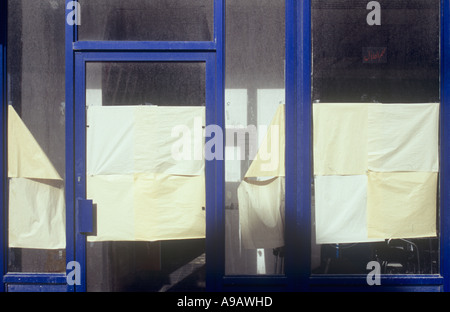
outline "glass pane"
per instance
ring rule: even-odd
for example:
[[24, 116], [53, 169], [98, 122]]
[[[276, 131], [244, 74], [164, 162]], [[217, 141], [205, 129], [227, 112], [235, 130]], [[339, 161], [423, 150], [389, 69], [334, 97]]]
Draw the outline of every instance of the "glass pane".
[[203, 129], [205, 120], [206, 66], [204, 62], [93, 62], [86, 65], [87, 145], [87, 197], [93, 201], [97, 208], [97, 235], [88, 237], [87, 254], [87, 291], [203, 291], [205, 287], [205, 202], [204, 159], [191, 157], [179, 159], [176, 152], [192, 152], [189, 156], [194, 156], [198, 148], [202, 153]]
[[226, 88], [225, 92], [226, 134], [225, 166], [226, 222], [226, 231], [225, 270], [227, 275], [284, 274], [284, 130], [285, 76], [285, 2], [281, 0], [246, 1], [228, 0], [226, 4], [226, 35], [227, 39], [226, 58]]
[[439, 45], [440, 41], [439, 0], [393, 1], [373, 1], [374, 6], [367, 6], [367, 2], [333, 0], [329, 1], [312, 0], [313, 72], [313, 133], [314, 149], [312, 261], [312, 272], [318, 274], [369, 274], [368, 263], [374, 261], [378, 263], [382, 274], [439, 274], [439, 186], [439, 120], [440, 78]]
[[65, 214], [64, 191], [65, 163], [65, 59], [64, 55], [65, 39], [65, 0], [46, 0], [40, 1], [26, 0], [8, 1], [8, 55], [7, 59], [9, 119], [8, 130], [9, 224], [8, 272], [65, 272]]
[[118, 40], [141, 41], [212, 41], [214, 36], [213, 32], [214, 8], [213, 0], [135, 0], [131, 1], [109, 0], [79, 0], [81, 11], [81, 23], [78, 28], [79, 40]]

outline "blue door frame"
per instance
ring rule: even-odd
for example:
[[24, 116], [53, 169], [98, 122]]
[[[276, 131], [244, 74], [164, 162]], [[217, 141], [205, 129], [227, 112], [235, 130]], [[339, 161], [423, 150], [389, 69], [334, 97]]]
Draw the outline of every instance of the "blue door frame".
[[[241, 291], [258, 290], [305, 291], [361, 290], [418, 291], [450, 291], [450, 210], [450, 189], [448, 185], [450, 181], [450, 76], [446, 71], [450, 66], [450, 1], [441, 0], [441, 129], [440, 214], [440, 275], [401, 275], [383, 276], [381, 280], [382, 286], [373, 288], [366, 285], [366, 276], [310, 276], [311, 204], [311, 21], [310, 0], [286, 0], [286, 166], [291, 169], [286, 171], [286, 259], [285, 276], [225, 276], [224, 229], [224, 163], [220, 160], [207, 163], [208, 195], [209, 212], [207, 216], [207, 286], [209, 291]], [[84, 65], [86, 61], [113, 61], [157, 60], [176, 61], [201, 60], [208, 63], [207, 71], [211, 81], [207, 86], [210, 109], [207, 121], [223, 127], [225, 52], [225, 0], [214, 0], [214, 40], [210, 42], [88, 42], [77, 41], [77, 27], [66, 24], [66, 140], [66, 166], [67, 263], [74, 260], [85, 263], [85, 237], [77, 232], [75, 213], [77, 197], [83, 195], [84, 160], [83, 155], [84, 147], [79, 110], [84, 104]], [[0, 138], [3, 151], [0, 155], [0, 175], [0, 201], [3, 207], [0, 216], [2, 227], [0, 243], [1, 255], [0, 259], [3, 281], [0, 285], [0, 291], [28, 290], [35, 291], [51, 290], [86, 291], [85, 275], [80, 286], [66, 285], [66, 274], [41, 274], [11, 273], [7, 271], [7, 229], [6, 124], [7, 116], [6, 85], [7, 1], [0, 1], [0, 97], [3, 104], [0, 114], [1, 123]], [[81, 183], [76, 179], [81, 175]]]

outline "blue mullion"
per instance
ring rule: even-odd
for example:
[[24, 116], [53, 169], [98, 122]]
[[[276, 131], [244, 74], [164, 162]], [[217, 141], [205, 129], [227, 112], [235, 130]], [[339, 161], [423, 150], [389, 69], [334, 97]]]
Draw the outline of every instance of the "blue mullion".
[[296, 45], [297, 53], [296, 94], [297, 106], [294, 124], [291, 124], [292, 129], [296, 132], [296, 164], [295, 171], [296, 185], [296, 190], [292, 190], [297, 195], [296, 216], [296, 225], [295, 232], [297, 245], [291, 248], [297, 248], [297, 253], [295, 259], [299, 268], [296, 273], [299, 280], [296, 286], [296, 290], [304, 291], [309, 289], [308, 280], [311, 273], [311, 209], [312, 157], [312, 129], [311, 76], [312, 71], [311, 60], [312, 55], [311, 48], [311, 7], [310, 0], [303, 0], [298, 2], [296, 7], [297, 15], [296, 23], [297, 39]]
[[[210, 170], [214, 170], [214, 178], [210, 177], [211, 184], [215, 188], [210, 190], [214, 195], [214, 200], [210, 209], [211, 215], [207, 215], [206, 226], [206, 240], [207, 244], [206, 253], [207, 260], [206, 263], [207, 273], [206, 286], [209, 291], [219, 291], [223, 289], [222, 279], [225, 274], [225, 221], [224, 198], [225, 191], [224, 176], [224, 159], [206, 164]], [[223, 131], [223, 144], [222, 148], [224, 154], [225, 148], [225, 143], [226, 137], [224, 115], [225, 65], [225, 0], [214, 0], [214, 21], [215, 61], [213, 65], [214, 75], [209, 78], [211, 82], [214, 82], [210, 90], [214, 97], [211, 101], [210, 113], [212, 114], [211, 124], [217, 124]], [[211, 210], [215, 210], [213, 216]]]
[[[7, 271], [7, 257], [8, 253], [7, 248], [7, 235], [6, 235], [8, 227], [7, 216], [7, 157], [7, 100], [7, 71], [6, 62], [7, 26], [7, 1], [1, 1], [0, 8], [0, 98], [1, 102], [0, 119], [1, 125], [0, 135], [2, 152], [0, 156], [0, 174], [1, 178], [0, 183], [0, 191], [1, 189], [0, 200], [1, 209], [0, 218], [1, 229], [0, 238], [0, 269], [3, 277]], [[3, 281], [0, 284], [0, 293], [5, 290]]]
[[[74, 173], [75, 164], [74, 161], [74, 118], [74, 84], [75, 86], [74, 77], [75, 73], [74, 66], [74, 61], [73, 42], [76, 41], [76, 27], [65, 23], [65, 114], [66, 118], [65, 129], [66, 134], [65, 139], [65, 147], [66, 151], [65, 156], [65, 191], [66, 213], [66, 263], [76, 260], [75, 247], [75, 213], [74, 180], [75, 182]], [[75, 291], [75, 286], [68, 285], [67, 291]], [[67, 4], [72, 0], [66, 0], [66, 14], [71, 11], [67, 9]]]
[[450, 89], [450, 77], [447, 73], [450, 63], [450, 31], [450, 5], [449, 1], [441, 0], [441, 91], [441, 114], [440, 137], [440, 157], [441, 161], [440, 168], [440, 267], [441, 273], [444, 278], [444, 291], [450, 291], [450, 265], [449, 261], [450, 253], [450, 214], [449, 210], [450, 200], [450, 193], [448, 183], [450, 176], [450, 169], [448, 156], [450, 152], [450, 127], [449, 123], [450, 117], [449, 97]]

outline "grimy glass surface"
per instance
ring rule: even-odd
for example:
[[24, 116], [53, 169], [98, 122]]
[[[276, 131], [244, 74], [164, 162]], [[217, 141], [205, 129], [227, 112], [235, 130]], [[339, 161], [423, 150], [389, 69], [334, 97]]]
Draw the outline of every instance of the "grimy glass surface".
[[[87, 242], [87, 291], [141, 291], [162, 292], [185, 291], [205, 291], [205, 239], [188, 239], [186, 240], [172, 240], [152, 242], [140, 241], [115, 241]], [[86, 106], [125, 106], [134, 105], [181, 106], [205, 106], [205, 72], [206, 66], [204, 62], [89, 62], [86, 66]]]
[[[439, 9], [439, 0], [406, 0], [376, 1], [374, 6], [368, 6], [369, 1], [351, 0], [332, 0], [328, 1], [312, 0], [313, 77], [312, 99], [314, 104], [327, 103], [377, 103], [390, 104], [438, 103], [440, 99], [440, 81], [439, 40], [440, 36]], [[367, 264], [372, 261], [377, 261], [381, 266], [381, 274], [439, 274], [439, 238], [421, 238], [411, 239], [407, 237], [370, 243], [325, 244], [317, 245], [315, 240], [314, 205], [315, 200], [313, 196], [312, 216], [312, 274], [369, 274]], [[437, 213], [437, 231], [439, 234], [439, 213]]]
[[[244, 211], [244, 198], [239, 199], [238, 189], [249, 181], [266, 180], [272, 185], [279, 180], [284, 181], [284, 177], [279, 177], [273, 183], [269, 182], [275, 177], [250, 177], [243, 181], [254, 158], [254, 154], [262, 141], [280, 104], [285, 104], [285, 0], [253, 0], [249, 1], [229, 0], [226, 3], [226, 76], [225, 107], [227, 135], [225, 157], [225, 274], [230, 275], [263, 275], [284, 274], [284, 242], [267, 248], [261, 245], [249, 245], [244, 242], [248, 236], [245, 232], [251, 227], [250, 234], [258, 236], [255, 231], [263, 229], [261, 220], [280, 214], [280, 207], [273, 205], [269, 209], [272, 213], [265, 212], [259, 217], [249, 217], [250, 223], [246, 225], [246, 215], [258, 210], [262, 206], [250, 204]], [[276, 202], [284, 200], [284, 192], [279, 192], [268, 199]], [[271, 221], [266, 220], [267, 229], [278, 227], [272, 218]], [[284, 217], [280, 217], [280, 221], [284, 224]], [[276, 237], [270, 236], [268, 240]], [[283, 232], [283, 224], [280, 228]], [[261, 204], [267, 206], [266, 202]]]
[[[45, 0], [41, 1], [25, 0], [10, 0], [8, 4], [8, 49], [7, 53], [8, 97], [8, 104], [13, 106], [16, 111], [50, 160], [60, 176], [64, 179], [65, 173], [65, 61], [64, 57], [65, 37], [65, 0]], [[65, 272], [65, 249], [53, 250], [46, 250], [30, 248], [8, 248], [8, 272]]]
[[135, 0], [131, 1], [109, 0], [80, 0], [81, 18], [78, 27], [79, 40], [144, 41], [212, 41], [214, 37], [213, 30], [214, 9], [213, 0]]

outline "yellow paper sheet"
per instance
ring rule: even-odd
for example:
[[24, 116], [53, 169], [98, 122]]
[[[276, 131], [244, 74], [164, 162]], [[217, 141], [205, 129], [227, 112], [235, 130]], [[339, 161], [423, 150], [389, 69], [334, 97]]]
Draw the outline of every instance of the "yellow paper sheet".
[[62, 249], [66, 246], [65, 223], [65, 203], [64, 184], [63, 180], [31, 133], [12, 106], [8, 106], [8, 166], [9, 188], [9, 238], [8, 247], [36, 249]]
[[244, 180], [240, 185], [238, 189], [239, 211], [239, 217], [242, 235], [242, 241], [244, 249], [271, 248], [275, 248], [284, 246], [284, 231], [285, 209], [285, 181], [284, 177], [279, 177], [265, 181], [258, 181]]
[[369, 172], [368, 181], [368, 229], [369, 237], [386, 239], [397, 238], [436, 237], [436, 216], [437, 180], [438, 174], [431, 172], [381, 173]]
[[56, 180], [36, 180], [24, 178], [10, 178], [9, 189], [9, 214], [8, 218], [9, 226], [9, 238], [8, 247], [13, 248], [52, 249], [64, 249], [66, 245], [65, 224], [65, 207], [63, 182]]
[[157, 174], [137, 174], [135, 177], [135, 196], [134, 200], [135, 214], [135, 239], [139, 241], [157, 241], [183, 239], [192, 239], [205, 238], [205, 183], [204, 176], [180, 176]]
[[245, 176], [246, 178], [255, 177], [285, 177], [285, 105], [281, 104], [278, 108], [272, 121], [268, 128], [267, 133], [261, 145], [255, 158], [252, 162]]
[[134, 179], [133, 175], [106, 175], [102, 176], [87, 176], [87, 198], [92, 199], [97, 209], [97, 236], [88, 236], [88, 241], [92, 242], [99, 241], [133, 241], [135, 238], [135, 215], [133, 201], [134, 203]]
[[439, 168], [439, 103], [432, 103], [428, 104], [392, 104], [370, 105], [368, 128], [368, 169], [372, 171], [381, 172], [438, 172]]
[[[155, 173], [181, 175], [202, 175], [204, 171], [204, 164], [203, 149], [204, 145], [203, 128], [205, 124], [205, 107], [154, 107], [138, 106], [135, 111], [135, 124], [134, 173]], [[177, 159], [179, 155], [173, 155], [174, 146], [180, 147], [181, 159]]]
[[25, 178], [36, 179], [57, 180], [62, 181], [62, 179], [51, 163], [47, 156], [24, 123], [10, 104], [8, 107], [8, 177], [13, 178]]
[[325, 103], [313, 104], [313, 119], [314, 175], [364, 175], [367, 171], [367, 139], [368, 103], [351, 103], [345, 104]]

